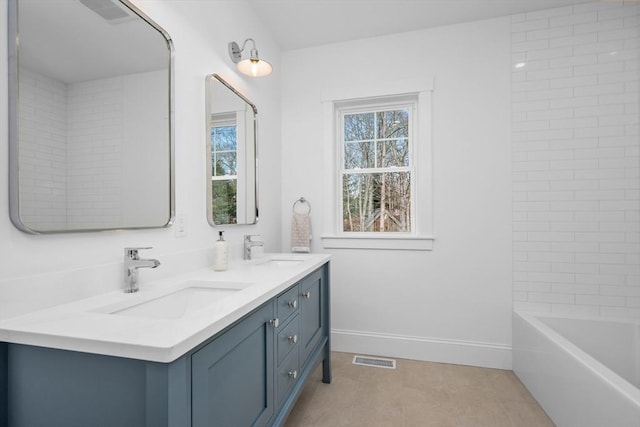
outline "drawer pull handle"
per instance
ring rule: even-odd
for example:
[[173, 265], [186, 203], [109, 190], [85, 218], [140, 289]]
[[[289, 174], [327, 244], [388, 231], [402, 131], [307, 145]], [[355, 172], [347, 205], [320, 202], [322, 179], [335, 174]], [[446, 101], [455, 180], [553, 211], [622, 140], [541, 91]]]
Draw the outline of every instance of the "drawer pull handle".
[[292, 343], [294, 344], [297, 343], [298, 339], [297, 335], [291, 335], [293, 336], [288, 336], [288, 340]]
[[278, 318], [274, 318], [274, 319], [269, 320], [269, 324], [275, 328], [278, 328], [279, 324], [279, 320]]
[[297, 370], [293, 370], [295, 371], [290, 371], [288, 372], [288, 376], [292, 379], [297, 379], [297, 374], [298, 376]]
[[311, 296], [311, 292], [309, 291], [307, 291], [305, 292], [301, 295], [307, 299], [309, 299]]
[[288, 306], [293, 309], [296, 309], [297, 307], [297, 300], [295, 299], [293, 300], [292, 300], [288, 302]]

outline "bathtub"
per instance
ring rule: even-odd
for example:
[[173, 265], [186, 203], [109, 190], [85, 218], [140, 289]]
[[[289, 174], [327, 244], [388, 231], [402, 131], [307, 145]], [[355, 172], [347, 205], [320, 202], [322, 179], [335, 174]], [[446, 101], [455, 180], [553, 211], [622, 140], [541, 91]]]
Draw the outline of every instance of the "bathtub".
[[539, 313], [513, 312], [513, 370], [558, 427], [640, 427], [640, 322], [632, 322], [571, 318]]

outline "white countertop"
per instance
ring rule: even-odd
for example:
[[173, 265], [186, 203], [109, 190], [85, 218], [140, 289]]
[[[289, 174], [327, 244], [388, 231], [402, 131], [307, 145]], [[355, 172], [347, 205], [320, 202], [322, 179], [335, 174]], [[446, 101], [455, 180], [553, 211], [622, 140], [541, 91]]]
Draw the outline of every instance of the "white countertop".
[[[254, 262], [237, 261], [231, 262], [227, 271], [217, 272], [208, 268], [140, 285], [140, 291], [132, 294], [116, 291], [0, 321], [0, 341], [161, 362], [172, 362], [234, 322], [277, 295], [328, 261], [331, 256], [323, 254], [268, 254]], [[235, 282], [243, 288], [213, 303], [205, 308], [175, 319], [169, 319], [117, 314], [108, 314], [120, 307], [128, 307], [164, 296], [183, 288], [188, 282]], [[279, 259], [300, 259], [300, 263], [270, 263], [265, 261]]]

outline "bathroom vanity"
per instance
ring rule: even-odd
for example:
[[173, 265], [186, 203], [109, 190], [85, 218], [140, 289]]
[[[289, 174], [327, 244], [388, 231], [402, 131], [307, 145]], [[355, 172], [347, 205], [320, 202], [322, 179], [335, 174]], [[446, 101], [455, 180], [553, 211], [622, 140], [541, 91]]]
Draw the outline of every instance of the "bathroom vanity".
[[42, 425], [81, 426], [183, 427], [190, 426], [277, 426], [282, 425], [311, 373], [322, 362], [322, 381], [331, 382], [329, 326], [329, 256], [319, 255], [290, 256], [286, 258], [270, 256], [258, 263], [240, 263], [223, 274], [206, 270], [141, 286], [140, 296], [116, 292], [4, 321], [0, 326], [0, 373], [6, 388], [0, 391], [0, 424], [15, 427]]

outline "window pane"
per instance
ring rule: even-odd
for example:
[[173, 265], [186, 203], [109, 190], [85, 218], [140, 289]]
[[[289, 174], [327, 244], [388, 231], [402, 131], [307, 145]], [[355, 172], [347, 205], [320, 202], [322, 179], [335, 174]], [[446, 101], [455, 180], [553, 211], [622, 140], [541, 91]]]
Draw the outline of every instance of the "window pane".
[[376, 118], [377, 130], [376, 134], [379, 139], [407, 137], [408, 135], [408, 120], [409, 114], [408, 110], [392, 110], [388, 111], [376, 112], [377, 117]]
[[237, 182], [234, 178], [229, 180], [216, 180], [212, 181], [212, 191], [213, 219], [215, 224], [234, 224], [237, 222], [236, 211]]
[[345, 169], [370, 168], [375, 166], [375, 143], [372, 141], [345, 142]]
[[230, 152], [212, 152], [212, 176], [216, 176], [237, 175], [237, 159], [236, 161], [237, 154], [234, 150]]
[[391, 167], [401, 167], [409, 165], [408, 144], [408, 129], [409, 109], [374, 112], [374, 113], [344, 114], [344, 169], [356, 169]]
[[377, 145], [378, 151], [379, 167], [398, 167], [409, 166], [408, 140], [405, 138], [393, 140], [379, 142]]
[[221, 126], [217, 127], [212, 127], [211, 131], [212, 151], [218, 151], [237, 150], [237, 135], [235, 126]]
[[344, 141], [350, 141], [371, 140], [374, 138], [375, 132], [374, 113], [360, 113], [358, 114], [348, 114], [344, 115]]
[[410, 172], [395, 172], [392, 173], [343, 174], [343, 231], [348, 232], [409, 232], [411, 228], [411, 199]]

